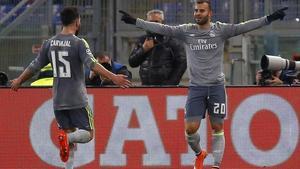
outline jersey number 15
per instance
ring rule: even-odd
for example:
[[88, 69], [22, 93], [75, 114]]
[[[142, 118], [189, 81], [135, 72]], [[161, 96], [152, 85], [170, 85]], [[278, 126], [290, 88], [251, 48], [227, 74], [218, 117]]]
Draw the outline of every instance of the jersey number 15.
[[[69, 56], [67, 51], [58, 51], [58, 57], [56, 57], [56, 51], [51, 51], [51, 55], [53, 70], [53, 77], [68, 78], [72, 77], [71, 76], [71, 72], [70, 63], [69, 61], [64, 59], [64, 57], [68, 57]], [[58, 63], [62, 63], [62, 65], [60, 64], [60, 66], [56, 66], [58, 65]]]

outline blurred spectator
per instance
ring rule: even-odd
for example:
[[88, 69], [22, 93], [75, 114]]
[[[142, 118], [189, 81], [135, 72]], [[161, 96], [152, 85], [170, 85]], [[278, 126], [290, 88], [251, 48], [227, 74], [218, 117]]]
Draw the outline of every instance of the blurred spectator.
[[[270, 85], [270, 86], [286, 84], [289, 85], [295, 84], [299, 84], [300, 80], [300, 75], [299, 71], [295, 70], [280, 70], [276, 71], [264, 70], [260, 70], [256, 72], [256, 84], [259, 85], [266, 86]], [[296, 61], [300, 61], [300, 55], [294, 54], [291, 58], [291, 60]]]
[[[299, 84], [300, 76], [299, 71], [297, 70], [282, 70], [282, 72], [280, 76], [280, 78], [283, 82], [285, 84]], [[291, 58], [292, 61], [300, 61], [300, 55], [298, 54], [293, 54]]]
[[[300, 83], [300, 72], [299, 71], [295, 71], [297, 72], [292, 75], [295, 77], [293, 81], [293, 84], [299, 85]], [[299, 53], [295, 53], [294, 55], [293, 53], [292, 60], [295, 61], [300, 61], [300, 54]]]
[[[132, 79], [132, 75], [125, 65], [124, 65], [111, 60], [113, 59], [108, 55], [109, 54], [105, 52], [101, 54], [99, 53], [98, 53], [95, 55], [98, 62], [104, 67], [115, 74], [121, 74], [126, 75], [128, 80], [130, 80]], [[90, 71], [89, 78], [88, 82], [87, 80], [87, 85], [97, 86], [114, 85], [115, 85], [112, 81], [103, 77], [100, 77], [97, 75], [92, 71]]]
[[8, 78], [8, 77], [5, 72], [1, 72], [0, 70], [0, 86], [7, 86]]
[[300, 74], [299, 72], [296, 76], [296, 77], [293, 82], [294, 85], [299, 85], [300, 83]]
[[292, 60], [295, 61], [300, 61], [300, 54], [295, 53], [295, 54], [292, 55]]
[[270, 86], [281, 85], [285, 83], [280, 79], [281, 72], [283, 71], [276, 71], [264, 70], [260, 70], [256, 72], [256, 83], [257, 85], [266, 86]]
[[[131, 67], [136, 67], [140, 66], [139, 73], [142, 85], [178, 85], [186, 69], [186, 57], [184, 48], [182, 44], [176, 39], [155, 33], [147, 32], [147, 35], [141, 36], [138, 41], [135, 45], [135, 47], [131, 53], [129, 59], [129, 63]], [[164, 23], [164, 15], [163, 11], [157, 10], [152, 10], [147, 13], [147, 21], [153, 22]]]
[[285, 85], [299, 84], [300, 76], [300, 75], [297, 70], [281, 70], [277, 71], [263, 70], [259, 70], [256, 74], [256, 83], [257, 85], [266, 86]]
[[38, 53], [39, 53], [41, 48], [41, 44], [33, 44], [32, 47], [32, 53], [36, 55], [38, 55]]
[[[49, 64], [45, 66], [45, 67], [41, 69], [38, 75], [36, 80], [29, 85], [32, 86], [52, 86], [53, 84], [53, 72], [51, 64], [49, 62]], [[35, 44], [33, 45], [32, 46], [32, 53], [36, 55], [40, 52], [41, 46], [41, 44]]]

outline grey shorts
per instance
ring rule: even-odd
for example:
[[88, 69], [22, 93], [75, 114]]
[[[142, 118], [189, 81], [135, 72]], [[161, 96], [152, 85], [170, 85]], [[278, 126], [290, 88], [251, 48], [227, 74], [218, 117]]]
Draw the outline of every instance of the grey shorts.
[[225, 117], [226, 117], [227, 111], [227, 98], [226, 94], [225, 87], [224, 85], [219, 85], [215, 86], [193, 86], [189, 87], [188, 94], [188, 96], [185, 108], [186, 110], [185, 115], [185, 119], [188, 120], [200, 120], [205, 118], [206, 112], [208, 113], [211, 118], [218, 122], [222, 122]]
[[94, 115], [92, 111], [89, 106], [87, 106], [85, 107], [76, 109], [62, 110], [56, 110], [54, 111], [56, 120], [60, 129], [72, 129], [77, 128], [86, 130], [90, 131], [94, 129]]

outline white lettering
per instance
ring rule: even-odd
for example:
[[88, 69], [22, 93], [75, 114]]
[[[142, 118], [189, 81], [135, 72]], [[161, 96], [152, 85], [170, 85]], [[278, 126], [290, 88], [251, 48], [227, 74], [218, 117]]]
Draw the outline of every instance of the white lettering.
[[[297, 144], [299, 136], [299, 123], [297, 119], [296, 113], [292, 106], [285, 99], [275, 95], [269, 94], [260, 94], [249, 97], [242, 102], [237, 108], [233, 116], [231, 129], [232, 141], [236, 151], [242, 159], [251, 164], [257, 166], [273, 166], [278, 165], [289, 159], [290, 157], [296, 149]], [[277, 116], [280, 123], [281, 132], [279, 140], [277, 144], [273, 149], [266, 151], [259, 150], [252, 142], [249, 131], [250, 124], [253, 117], [258, 111], [263, 109], [270, 110]], [[268, 123], [268, 119], [266, 119], [266, 123]]]
[[66, 47], [71, 47], [71, 45], [70, 41], [65, 41], [55, 40], [51, 40], [50, 42], [50, 46]]
[[216, 43], [214, 44], [191, 44], [189, 45], [191, 50], [210, 50], [217, 49], [217, 47], [218, 47]]
[[[108, 143], [105, 153], [100, 155], [100, 166], [126, 166], [126, 155], [122, 154], [123, 147], [126, 140], [140, 140], [144, 141], [147, 153], [143, 155], [143, 165], [147, 166], [158, 165], [170, 165], [170, 155], [165, 152], [165, 149], [161, 139], [149, 101], [147, 96], [114, 96], [114, 104], [118, 109], [113, 128]], [[129, 124], [133, 111], [136, 111], [137, 116], [140, 128], [136, 128], [134, 129], [128, 128]]]
[[[30, 138], [31, 144], [33, 149], [40, 158], [42, 160], [48, 164], [52, 166], [60, 167], [64, 167], [64, 163], [60, 159], [59, 154], [59, 150], [52, 141], [51, 136], [51, 123], [55, 118], [53, 108], [53, 100], [51, 99], [42, 104], [37, 110], [34, 115], [31, 121], [30, 128]], [[89, 163], [95, 160], [95, 141], [93, 140], [86, 144], [78, 144], [74, 159], [74, 167], [79, 167]], [[93, 97], [89, 95], [90, 106], [91, 104], [91, 109], [93, 109]]]
[[207, 43], [207, 39], [198, 39], [198, 43], [200, 44], [205, 43], [206, 44]]
[[[236, 109], [232, 117], [231, 132], [231, 138], [233, 146], [238, 155], [246, 162], [259, 167], [266, 166], [274, 166], [282, 164], [294, 154], [299, 140], [299, 125], [298, 118], [295, 111], [290, 103], [283, 98], [270, 94], [261, 94], [247, 97]], [[100, 162], [99, 166], [127, 166], [126, 154], [122, 153], [126, 141], [134, 141], [138, 140], [143, 141], [146, 149], [146, 154], [143, 154], [143, 166], [171, 166], [171, 159], [170, 155], [166, 153], [151, 106], [151, 104], [147, 96], [114, 96], [114, 104], [118, 109], [111, 133], [104, 154], [100, 154]], [[52, 99], [46, 101], [37, 109], [32, 118], [29, 131], [32, 148], [40, 159], [51, 166], [60, 167], [64, 166], [59, 157], [59, 151], [52, 141], [51, 136], [51, 124], [55, 119], [52, 106]], [[280, 123], [280, 137], [276, 145], [271, 149], [266, 151], [258, 149], [253, 143], [249, 131], [251, 122], [253, 117], [258, 111], [263, 109], [271, 111], [277, 116]], [[75, 155], [74, 167], [79, 167], [95, 161], [95, 140], [85, 144], [78, 144], [78, 148]], [[167, 96], [166, 101], [166, 116], [167, 120], [178, 120], [178, 109], [184, 109], [187, 96]], [[187, 151], [180, 155], [180, 166], [188, 166], [193, 165], [194, 152], [189, 147], [186, 143]], [[201, 126], [198, 131], [201, 138], [201, 147], [207, 150], [207, 142], [208, 138], [207, 133], [207, 119], [201, 120]], [[134, 110], [136, 112], [139, 128], [128, 128]], [[210, 153], [203, 163], [206, 165], [213, 165], [213, 155]], [[93, 110], [93, 96], [88, 95], [91, 107]], [[182, 130], [182, 135], [184, 138], [184, 130]], [[222, 105], [217, 107], [222, 109]]]

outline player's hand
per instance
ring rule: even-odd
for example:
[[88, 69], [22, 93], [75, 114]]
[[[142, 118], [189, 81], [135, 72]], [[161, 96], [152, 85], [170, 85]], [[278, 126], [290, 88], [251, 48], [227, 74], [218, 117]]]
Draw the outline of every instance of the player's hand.
[[120, 10], [119, 9], [119, 13], [123, 14], [121, 18], [121, 20], [125, 22], [127, 24], [131, 24], [136, 25], [136, 21], [137, 19], [133, 17], [124, 11]]
[[279, 19], [282, 20], [283, 20], [286, 15], [286, 13], [284, 11], [288, 9], [288, 7], [283, 7], [285, 8], [282, 8], [276, 11], [272, 14], [267, 16], [267, 19], [270, 23], [274, 21]]
[[131, 83], [127, 78], [126, 80], [127, 76], [126, 75], [118, 74], [112, 77], [114, 78], [110, 79], [114, 82], [113, 83], [121, 87], [122, 88], [127, 88], [131, 87]]
[[21, 85], [21, 81], [17, 78], [18, 79], [14, 79], [10, 81], [11, 85], [11, 88], [13, 91], [17, 91], [18, 89]]

